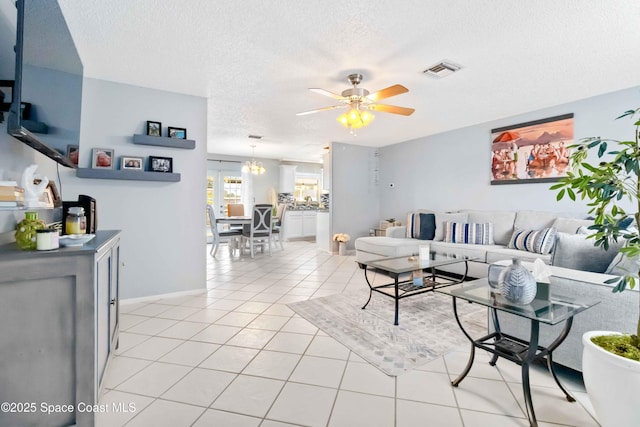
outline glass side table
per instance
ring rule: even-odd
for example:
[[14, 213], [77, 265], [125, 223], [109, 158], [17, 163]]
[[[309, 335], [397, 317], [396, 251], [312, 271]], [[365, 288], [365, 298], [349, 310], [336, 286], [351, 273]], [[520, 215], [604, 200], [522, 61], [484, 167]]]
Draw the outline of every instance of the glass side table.
[[[474, 361], [476, 347], [493, 354], [490, 364], [494, 366], [500, 356], [522, 366], [522, 382], [528, 418], [531, 426], [538, 427], [532, 401], [529, 378], [529, 366], [537, 359], [546, 359], [548, 369], [557, 384], [570, 402], [576, 401], [558, 379], [553, 366], [552, 353], [566, 338], [572, 326], [573, 316], [599, 303], [599, 301], [589, 301], [579, 297], [556, 295], [550, 289], [548, 284], [538, 284], [538, 291], [536, 297], [530, 304], [524, 305], [510, 303], [498, 292], [490, 287], [486, 278], [438, 289], [435, 291], [451, 296], [453, 300], [453, 309], [456, 320], [463, 333], [471, 343], [471, 353], [465, 369], [452, 383], [454, 387], [458, 386], [470, 371]], [[464, 328], [458, 316], [457, 298], [489, 307], [494, 328], [494, 332], [476, 339], [472, 338]], [[510, 313], [531, 320], [530, 337], [528, 341], [501, 332], [498, 316], [499, 311]], [[553, 325], [564, 322], [564, 327], [560, 333], [548, 347], [539, 346], [539, 323]]]

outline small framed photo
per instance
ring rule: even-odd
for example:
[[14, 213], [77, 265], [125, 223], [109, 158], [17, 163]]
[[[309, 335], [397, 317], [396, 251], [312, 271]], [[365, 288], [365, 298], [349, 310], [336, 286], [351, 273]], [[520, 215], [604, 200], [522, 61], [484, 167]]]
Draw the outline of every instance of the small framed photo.
[[168, 127], [168, 136], [171, 138], [183, 139], [187, 139], [187, 130], [184, 128]]
[[162, 126], [161, 122], [149, 121], [147, 121], [147, 135], [152, 136], [161, 136], [162, 132]]
[[66, 156], [73, 164], [77, 166], [78, 165], [79, 155], [79, 146], [77, 145], [67, 145], [67, 149]]
[[113, 169], [114, 154], [115, 154], [113, 149], [93, 148], [92, 153], [92, 168], [105, 169]]
[[156, 172], [160, 172], [173, 173], [173, 159], [168, 157], [149, 156], [149, 167], [150, 171]]
[[55, 206], [54, 201], [55, 203], [53, 192], [51, 187], [47, 187], [38, 200], [44, 204], [43, 208], [44, 207], [48, 208], [52, 208]]
[[62, 200], [60, 194], [54, 181], [49, 181], [46, 192], [50, 192], [50, 194], [55, 208], [56, 207], [62, 206]]
[[121, 158], [120, 170], [136, 170], [143, 171], [143, 157], [123, 156]]

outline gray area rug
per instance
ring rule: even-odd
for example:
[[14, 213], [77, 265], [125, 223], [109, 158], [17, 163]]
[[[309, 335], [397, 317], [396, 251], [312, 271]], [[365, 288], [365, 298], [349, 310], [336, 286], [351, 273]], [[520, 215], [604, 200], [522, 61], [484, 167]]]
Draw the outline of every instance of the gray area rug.
[[[399, 325], [393, 326], [394, 310], [394, 299], [375, 293], [365, 311], [361, 309], [368, 296], [368, 292], [349, 292], [287, 304], [292, 310], [344, 345], [388, 375], [397, 376], [462, 346], [469, 345], [468, 339], [464, 336], [455, 320], [450, 296], [430, 292], [400, 300]], [[479, 337], [487, 333], [487, 307], [458, 300], [458, 313], [463, 324], [472, 337]]]

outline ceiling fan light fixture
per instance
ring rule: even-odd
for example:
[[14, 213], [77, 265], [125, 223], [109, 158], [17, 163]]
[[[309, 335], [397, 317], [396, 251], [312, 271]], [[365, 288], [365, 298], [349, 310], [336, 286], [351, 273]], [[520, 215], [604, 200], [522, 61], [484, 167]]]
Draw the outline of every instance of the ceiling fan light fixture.
[[349, 111], [337, 117], [337, 121], [346, 127], [350, 129], [352, 135], [355, 135], [354, 130], [367, 126], [373, 121], [375, 117], [371, 111], [376, 111], [407, 116], [411, 115], [415, 110], [411, 108], [401, 107], [391, 105], [379, 104], [379, 101], [387, 98], [405, 93], [409, 91], [406, 87], [396, 84], [372, 93], [365, 89], [358, 87], [364, 77], [360, 74], [349, 74], [348, 79], [353, 87], [342, 91], [341, 95], [319, 88], [309, 88], [313, 92], [336, 99], [341, 104], [298, 113], [297, 115], [304, 115], [341, 108], [349, 108]]
[[338, 117], [337, 120], [344, 126], [351, 129], [358, 129], [364, 127], [368, 125], [372, 122], [375, 117], [373, 114], [366, 110], [362, 110], [357, 106], [352, 108], [347, 112]]

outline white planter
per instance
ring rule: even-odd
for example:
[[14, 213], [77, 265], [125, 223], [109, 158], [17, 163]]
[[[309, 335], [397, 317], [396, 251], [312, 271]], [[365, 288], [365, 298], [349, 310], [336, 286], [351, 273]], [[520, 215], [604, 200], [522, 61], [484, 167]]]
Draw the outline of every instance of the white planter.
[[640, 411], [637, 406], [640, 393], [640, 363], [629, 359], [618, 356], [603, 349], [591, 342], [591, 338], [595, 336], [619, 334], [615, 332], [603, 331], [590, 331], [583, 334], [582, 341], [584, 346], [583, 355], [583, 377], [586, 388], [598, 420], [603, 427], [640, 426]]
[[347, 254], [347, 250], [346, 243], [342, 242], [339, 242], [339, 254], [340, 256], [344, 256]]

